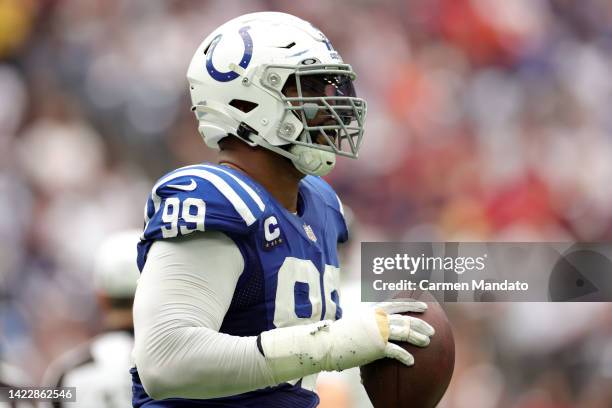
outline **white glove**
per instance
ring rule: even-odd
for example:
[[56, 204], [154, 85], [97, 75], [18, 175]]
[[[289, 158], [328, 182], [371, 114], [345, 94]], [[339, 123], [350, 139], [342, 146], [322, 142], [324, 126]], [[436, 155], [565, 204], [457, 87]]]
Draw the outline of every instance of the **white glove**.
[[344, 318], [337, 321], [323, 321], [311, 324], [276, 329], [264, 332], [260, 336], [261, 350], [276, 381], [280, 382], [302, 377], [322, 371], [342, 370], [366, 364], [384, 357], [394, 358], [407, 365], [415, 364], [413, 355], [387, 340], [405, 341], [423, 348], [429, 344], [429, 337], [434, 334], [434, 330], [430, 325], [418, 318], [396, 314], [402, 312], [424, 312], [428, 306], [422, 302], [403, 300], [393, 302], [384, 302], [354, 318]]
[[[431, 336], [435, 334], [434, 328], [426, 322], [418, 318], [410, 316], [404, 316], [397, 313], [416, 312], [421, 313], [427, 310], [427, 304], [422, 302], [414, 301], [407, 299], [397, 299], [399, 301], [378, 303], [374, 309], [378, 312], [377, 321], [381, 334], [386, 340], [403, 341], [421, 347], [425, 347], [429, 345]], [[408, 366], [414, 365], [414, 358], [410, 353], [399, 346], [387, 341], [385, 349], [385, 357], [396, 359]], [[386, 321], [380, 318], [381, 314], [380, 312], [384, 312], [383, 316], [386, 317]]]

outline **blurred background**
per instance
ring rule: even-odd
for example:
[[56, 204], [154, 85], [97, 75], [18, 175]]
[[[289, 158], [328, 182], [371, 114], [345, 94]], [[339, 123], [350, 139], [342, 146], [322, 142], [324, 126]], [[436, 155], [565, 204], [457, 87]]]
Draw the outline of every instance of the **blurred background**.
[[[271, 10], [288, 12], [308, 20], [325, 32], [345, 61], [358, 72], [357, 91], [369, 104], [366, 136], [359, 161], [341, 160], [329, 180], [354, 214], [355, 235], [346, 255], [345, 279], [348, 286], [359, 278], [359, 240], [609, 241], [612, 236], [612, 3], [607, 0], [422, 0], [292, 1], [30, 0], [0, 0], [0, 333], [0, 358], [37, 384], [52, 359], [99, 332], [101, 320], [91, 276], [94, 252], [105, 236], [117, 230], [142, 226], [142, 208], [153, 182], [171, 168], [216, 159], [201, 140], [190, 108], [185, 73], [193, 52], [204, 37], [223, 22], [246, 12]], [[447, 304], [457, 341], [456, 375], [440, 407], [503, 408], [612, 407], [612, 306], [608, 304], [531, 304]], [[359, 398], [348, 391], [347, 404], [357, 407]]]

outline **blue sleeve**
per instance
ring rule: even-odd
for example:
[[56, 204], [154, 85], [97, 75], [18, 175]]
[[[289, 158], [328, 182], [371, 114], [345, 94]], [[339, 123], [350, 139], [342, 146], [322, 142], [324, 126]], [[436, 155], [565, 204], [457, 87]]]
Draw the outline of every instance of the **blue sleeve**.
[[326, 181], [319, 177], [315, 176], [305, 176], [305, 182], [309, 184], [316, 192], [320, 194], [331, 213], [331, 218], [334, 222], [338, 235], [338, 242], [342, 243], [347, 241], [349, 232], [347, 226], [344, 216], [344, 212], [341, 200], [339, 198], [331, 186]]
[[212, 165], [197, 165], [182, 168], [168, 174], [160, 179], [153, 188], [145, 207], [145, 227], [138, 250], [138, 266], [142, 270], [146, 261], [146, 255], [151, 245], [155, 240], [176, 238], [200, 231], [214, 230], [224, 232], [234, 236], [246, 234], [262, 214], [265, 207], [261, 199], [249, 186], [227, 171]]

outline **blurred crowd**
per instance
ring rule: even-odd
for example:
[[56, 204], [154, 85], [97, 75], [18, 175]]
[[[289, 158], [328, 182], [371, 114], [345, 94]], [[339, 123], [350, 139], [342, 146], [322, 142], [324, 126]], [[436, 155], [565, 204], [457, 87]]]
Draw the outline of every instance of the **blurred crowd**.
[[[289, 12], [312, 22], [324, 31], [346, 61], [358, 72], [357, 92], [368, 100], [367, 129], [359, 161], [341, 160], [329, 180], [359, 221], [361, 240], [605, 241], [612, 239], [612, 114], [612, 2], [605, 0], [358, 0], [293, 2], [277, 0], [217, 1], [159, 0], [0, 0], [0, 347], [0, 358], [22, 369], [36, 384], [51, 358], [99, 331], [99, 318], [91, 283], [92, 254], [103, 238], [112, 231], [141, 226], [144, 200], [155, 179], [177, 166], [212, 160], [216, 156], [202, 144], [189, 103], [185, 75], [192, 53], [205, 36], [224, 21], [246, 12], [270, 10]], [[565, 306], [534, 304], [485, 307], [476, 304], [448, 306], [458, 336], [457, 370], [444, 407], [612, 407], [612, 308], [606, 304]]]

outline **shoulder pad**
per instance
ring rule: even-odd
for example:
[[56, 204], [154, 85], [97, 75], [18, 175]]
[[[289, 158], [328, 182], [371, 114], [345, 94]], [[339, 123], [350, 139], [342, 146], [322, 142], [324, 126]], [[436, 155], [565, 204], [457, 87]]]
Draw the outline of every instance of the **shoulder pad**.
[[203, 164], [184, 167], [174, 171], [161, 178], [153, 188], [145, 209], [145, 226], [144, 239], [172, 238], [189, 234], [195, 231], [215, 230], [237, 234], [245, 234], [263, 213], [265, 206], [259, 195], [251, 187], [234, 175], [219, 166]]
[[320, 177], [311, 175], [304, 177], [303, 182], [313, 191], [320, 196], [328, 208], [331, 208], [335, 215], [334, 219], [337, 219], [338, 237], [338, 242], [344, 242], [348, 240], [348, 231], [345, 219], [343, 206], [341, 201], [331, 186], [324, 180]]

